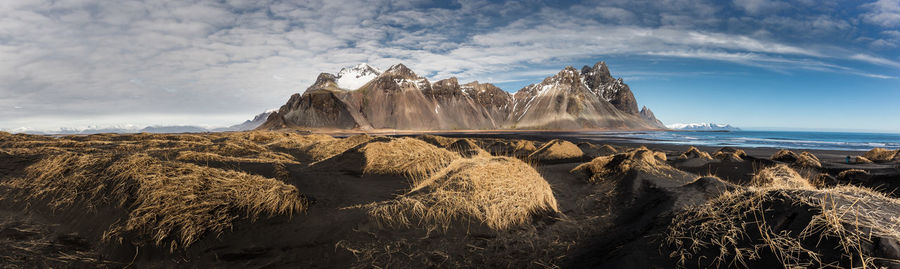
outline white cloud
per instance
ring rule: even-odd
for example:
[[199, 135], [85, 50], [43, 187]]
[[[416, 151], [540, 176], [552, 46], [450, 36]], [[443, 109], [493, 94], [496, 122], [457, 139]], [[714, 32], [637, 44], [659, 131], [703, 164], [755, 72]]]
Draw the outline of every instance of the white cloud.
[[734, 0], [733, 3], [736, 6], [751, 14], [758, 14], [766, 12], [773, 12], [785, 8], [789, 6], [787, 3], [776, 0]]
[[880, 25], [884, 27], [895, 27], [900, 26], [900, 0], [879, 0], [862, 6], [870, 11], [862, 15], [862, 19], [867, 22]]
[[[124, 0], [115, 2], [30, 0], [0, 2], [0, 127], [11, 128], [38, 122], [71, 122], [72, 118], [109, 123], [156, 124], [163, 119], [172, 124], [192, 124], [198, 121], [220, 126], [244, 120], [245, 116], [228, 119], [212, 115], [251, 115], [282, 103], [291, 93], [303, 91], [320, 72], [332, 72], [363, 61], [383, 68], [401, 61], [423, 75], [438, 79], [454, 76], [467, 80], [519, 81], [528, 77], [552, 74], [531, 67], [602, 55], [659, 55], [723, 61], [779, 70], [798, 65], [813, 70], [835, 71], [843, 68], [826, 63], [836, 57], [895, 67], [898, 63], [872, 54], [837, 54], [821, 47], [787, 43], [762, 36], [715, 30], [724, 19], [716, 14], [723, 8], [704, 0], [668, 0], [658, 6], [654, 1], [604, 1], [600, 4], [584, 3], [562, 8], [515, 1], [498, 3], [476, 0], [459, 1], [458, 9], [418, 8], [421, 3], [389, 1], [204, 1], [156, 1]], [[852, 26], [843, 21], [821, 16], [804, 21], [804, 27], [843, 31]], [[772, 3], [745, 1], [746, 8], [765, 10]], [[779, 25], [799, 24], [794, 21], [782, 20]]]
[[900, 68], [900, 62], [894, 61], [887, 59], [874, 56], [865, 54], [853, 54], [848, 58], [852, 59], [866, 62], [876, 64], [894, 67], [896, 68]]

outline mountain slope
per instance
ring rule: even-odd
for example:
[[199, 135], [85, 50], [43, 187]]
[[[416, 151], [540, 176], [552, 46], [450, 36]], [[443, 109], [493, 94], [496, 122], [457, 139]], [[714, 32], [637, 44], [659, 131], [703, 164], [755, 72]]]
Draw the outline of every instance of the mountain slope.
[[[364, 64], [351, 68], [345, 68], [337, 75], [322, 73], [304, 94], [296, 94], [263, 124], [259, 129], [299, 128], [438, 130], [461, 129], [647, 129], [665, 128], [660, 123], [644, 120], [637, 108], [636, 100], [627, 85], [611, 76], [605, 63], [599, 61], [593, 68], [585, 66], [581, 71], [569, 67], [537, 84], [533, 84], [511, 94], [491, 84], [475, 82], [460, 84], [456, 78], [443, 79], [433, 83], [401, 64], [394, 65], [383, 72]], [[351, 77], [350, 83], [341, 81]]]
[[651, 125], [658, 128], [666, 128], [666, 127], [661, 121], [656, 118], [654, 114], [650, 109], [645, 106], [643, 106], [639, 113], [642, 119], [643, 119]]
[[520, 90], [514, 95], [516, 103], [512, 113], [512, 119], [515, 123], [515, 128], [536, 129], [576, 129], [593, 128], [616, 129], [651, 129], [651, 126], [636, 116], [620, 110], [600, 97], [583, 83], [581, 73], [577, 70], [570, 66], [565, 68], [556, 75], [545, 79], [540, 83], [530, 85]]
[[439, 126], [434, 125], [438, 120], [433, 104], [425, 97], [423, 91], [431, 87], [427, 79], [420, 77], [401, 63], [393, 66], [357, 90], [350, 92], [345, 99], [349, 106], [360, 113], [369, 122], [364, 128], [387, 129], [409, 129], [413, 130], [434, 129]]
[[243, 131], [252, 130], [258, 127], [267, 121], [268, 117], [272, 114], [277, 112], [277, 109], [272, 109], [256, 115], [253, 119], [247, 120], [242, 123], [225, 127], [212, 129], [211, 131], [215, 132], [230, 131]]

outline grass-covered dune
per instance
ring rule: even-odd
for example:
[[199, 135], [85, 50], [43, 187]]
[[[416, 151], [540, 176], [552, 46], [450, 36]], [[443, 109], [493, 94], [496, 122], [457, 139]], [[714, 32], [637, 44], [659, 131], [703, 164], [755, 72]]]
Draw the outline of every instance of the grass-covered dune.
[[894, 191], [900, 184], [897, 151], [878, 149], [857, 155], [853, 163], [845, 163], [843, 155], [801, 151], [722, 148], [639, 146], [572, 141], [550, 137], [448, 137], [432, 135], [387, 137], [364, 135], [341, 137], [293, 132], [255, 131], [249, 132], [190, 134], [105, 134], [61, 137], [0, 133], [0, 265], [25, 268], [56, 267], [232, 267], [236, 268], [489, 267], [645, 268], [700, 267], [900, 267], [900, 204]]

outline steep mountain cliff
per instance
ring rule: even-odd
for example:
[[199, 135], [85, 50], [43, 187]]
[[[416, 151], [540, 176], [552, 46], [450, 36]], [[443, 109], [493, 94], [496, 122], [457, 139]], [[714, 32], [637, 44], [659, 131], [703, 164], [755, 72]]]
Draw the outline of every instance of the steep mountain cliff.
[[337, 75], [321, 73], [315, 83], [302, 94], [294, 94], [284, 106], [270, 116], [260, 129], [295, 128], [376, 129], [431, 130], [470, 129], [647, 129], [665, 128], [659, 122], [644, 120], [631, 91], [621, 80], [612, 78], [605, 63], [600, 62], [591, 67], [585, 66], [581, 71], [568, 67], [539, 83], [526, 86], [513, 95], [491, 84], [475, 82], [460, 84], [455, 77], [432, 82], [401, 64], [392, 66], [383, 72], [365, 64], [343, 69]]
[[667, 127], [661, 122], [661, 121], [656, 118], [652, 111], [645, 106], [641, 108], [640, 115], [642, 119], [643, 119], [654, 127], [663, 129]]
[[255, 116], [251, 120], [247, 120], [242, 123], [225, 127], [212, 129], [212, 131], [218, 132], [229, 131], [243, 131], [252, 130], [265, 123], [270, 115], [277, 112], [277, 109], [275, 109], [266, 111]]
[[571, 67], [567, 67], [554, 76], [549, 77], [540, 83], [530, 85], [522, 89], [515, 94], [515, 106], [511, 115], [511, 119], [514, 123], [514, 128], [535, 129], [574, 129], [595, 128], [618, 129], [652, 129], [650, 125], [636, 116], [620, 110], [601, 98], [597, 93], [586, 86], [579, 71]]
[[597, 62], [592, 68], [585, 65], [582, 69], [582, 75], [583, 83], [596, 95], [608, 102], [621, 111], [625, 112], [632, 115], [638, 115], [639, 113], [636, 100], [628, 85], [624, 83], [622, 79], [614, 79], [611, 74], [605, 62]]

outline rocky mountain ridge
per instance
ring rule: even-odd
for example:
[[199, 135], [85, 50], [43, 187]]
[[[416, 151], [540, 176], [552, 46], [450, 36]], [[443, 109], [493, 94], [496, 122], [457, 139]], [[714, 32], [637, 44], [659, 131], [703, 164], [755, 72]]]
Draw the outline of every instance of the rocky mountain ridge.
[[[433, 82], [418, 75], [403, 64], [394, 65], [383, 72], [366, 64], [343, 69], [336, 75], [323, 72], [303, 94], [295, 94], [259, 128], [264, 129], [295, 128], [352, 129], [455, 130], [522, 129], [655, 129], [666, 128], [653, 116], [646, 118], [637, 110], [637, 103], [629, 87], [620, 79], [613, 79], [605, 62], [599, 62], [592, 67], [584, 66], [580, 71], [570, 66], [538, 83], [524, 87], [513, 95], [489, 83], [473, 82], [462, 84], [454, 77]], [[343, 81], [352, 77], [352, 83]]]
[[682, 130], [688, 130], [711, 131], [738, 131], [742, 129], [733, 126], [729, 124], [705, 123], [689, 123], [687, 124], [681, 123], [671, 124], [666, 126], [671, 129]]

